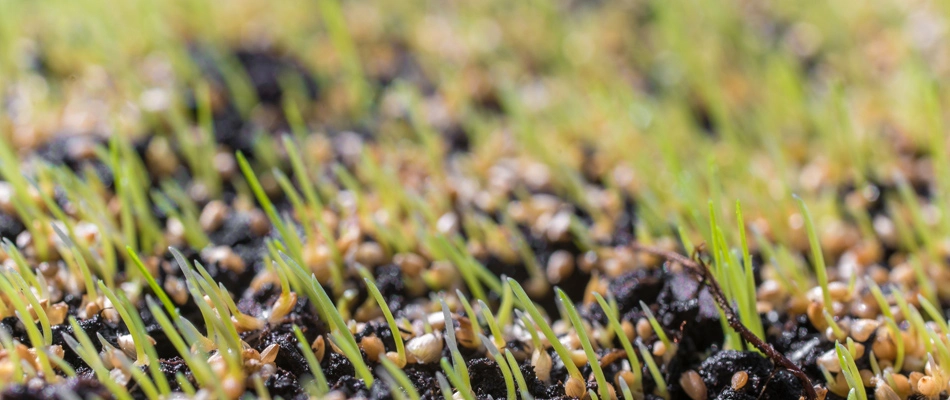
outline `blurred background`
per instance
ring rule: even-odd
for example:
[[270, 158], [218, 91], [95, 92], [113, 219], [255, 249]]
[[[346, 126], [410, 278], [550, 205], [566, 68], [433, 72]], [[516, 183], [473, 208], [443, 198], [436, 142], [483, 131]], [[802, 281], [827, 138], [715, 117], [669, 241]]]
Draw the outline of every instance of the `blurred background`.
[[[262, 138], [298, 129], [333, 136], [345, 131], [386, 146], [426, 145], [428, 137], [461, 154], [457, 161], [491, 179], [483, 167], [504, 156], [525, 160], [524, 170], [539, 162], [554, 179], [557, 192], [570, 193], [578, 182], [599, 182], [635, 196], [642, 218], [635, 229], [649, 237], [674, 235], [673, 226], [683, 226], [698, 239], [707, 228], [707, 201], [712, 201], [729, 220], [733, 202], [740, 199], [750, 224], [770, 240], [804, 248], [805, 236], [791, 194], [797, 192], [808, 200], [824, 233], [826, 251], [835, 252], [860, 239], [860, 226], [878, 229], [871, 219], [855, 224], [852, 211], [868, 208], [906, 181], [920, 198], [926, 229], [950, 233], [938, 199], [950, 188], [945, 127], [950, 48], [946, 40], [950, 3], [935, 1], [699, 1], [689, 0], [557, 1], [369, 1], [365, 0], [257, 1], [52, 0], [40, 2], [0, 1], [0, 133], [22, 151], [42, 148], [58, 138], [155, 135], [184, 138], [214, 151], [257, 150], [258, 158], [281, 150]], [[194, 128], [214, 130], [215, 143], [202, 143]], [[894, 210], [912, 219], [905, 203], [895, 201]], [[82, 143], [65, 146], [78, 152]]]

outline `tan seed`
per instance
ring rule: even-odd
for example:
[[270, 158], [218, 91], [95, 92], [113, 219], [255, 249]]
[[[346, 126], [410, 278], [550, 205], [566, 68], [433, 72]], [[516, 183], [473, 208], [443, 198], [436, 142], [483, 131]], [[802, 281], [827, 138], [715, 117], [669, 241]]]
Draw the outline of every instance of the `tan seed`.
[[571, 377], [564, 383], [565, 393], [568, 397], [578, 398], [583, 398], [586, 394], [586, 385], [583, 380], [575, 377]]
[[640, 318], [636, 324], [636, 331], [639, 338], [644, 339], [649, 338], [653, 334], [653, 330], [651, 325], [648, 320], [644, 318]]
[[531, 358], [531, 363], [534, 368], [536, 376], [542, 381], [545, 382], [549, 381], [552, 364], [552, 360], [550, 356], [547, 352], [540, 349], [535, 349]]
[[549, 283], [556, 284], [568, 278], [574, 272], [574, 263], [573, 256], [568, 252], [564, 250], [557, 250], [551, 254], [547, 264], [546, 273]]
[[928, 397], [932, 397], [937, 395], [941, 392], [941, 388], [937, 381], [931, 376], [923, 376], [918, 380], [917, 385], [917, 391], [921, 394]]
[[204, 207], [199, 217], [199, 223], [203, 230], [207, 232], [212, 232], [221, 227], [228, 214], [228, 206], [223, 201], [217, 200], [213, 200]]
[[731, 388], [737, 391], [745, 387], [748, 382], [748, 373], [744, 371], [739, 371], [734, 374], [731, 379]]
[[374, 336], [366, 336], [361, 339], [360, 343], [360, 347], [366, 354], [368, 359], [374, 362], [378, 362], [380, 355], [383, 355], [385, 353], [385, 349], [383, 343], [378, 337]]
[[699, 374], [693, 370], [689, 370], [681, 375], [679, 382], [684, 391], [693, 400], [707, 400], [707, 387]]

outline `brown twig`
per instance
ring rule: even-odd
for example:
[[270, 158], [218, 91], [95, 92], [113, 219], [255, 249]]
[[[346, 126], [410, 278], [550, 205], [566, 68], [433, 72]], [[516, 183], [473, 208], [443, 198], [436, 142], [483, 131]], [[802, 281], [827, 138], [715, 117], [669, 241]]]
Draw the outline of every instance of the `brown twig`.
[[777, 365], [787, 370], [801, 380], [806, 400], [817, 400], [817, 394], [809, 378], [800, 368], [770, 345], [759, 338], [743, 325], [730, 305], [723, 291], [705, 263], [697, 257], [697, 262], [678, 253], [644, 245], [635, 242], [630, 245], [635, 250], [646, 252], [666, 259], [681, 264], [708, 286], [714, 299], [725, 315], [728, 323], [741, 337], [768, 357]]

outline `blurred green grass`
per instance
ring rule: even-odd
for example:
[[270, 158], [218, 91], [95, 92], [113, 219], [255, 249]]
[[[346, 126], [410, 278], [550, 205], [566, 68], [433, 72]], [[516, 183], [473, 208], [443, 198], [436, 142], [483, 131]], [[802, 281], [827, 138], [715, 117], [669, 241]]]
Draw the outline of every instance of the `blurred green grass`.
[[[462, 126], [473, 146], [466, 165], [474, 171], [506, 154], [544, 163], [553, 173], [557, 191], [582, 201], [580, 178], [603, 181], [607, 188], [635, 196], [642, 219], [636, 229], [647, 237], [675, 236], [674, 227], [682, 227], [697, 244], [710, 233], [706, 204], [710, 201], [722, 216], [722, 226], [734, 226], [732, 206], [740, 200], [749, 225], [771, 242], [803, 250], [808, 244], [791, 195], [796, 192], [808, 201], [822, 233], [862, 235], [840, 197], [869, 183], [887, 187], [903, 179], [926, 188], [929, 196], [894, 199], [918, 235], [940, 237], [950, 233], [946, 199], [950, 188], [945, 123], [950, 56], [947, 44], [948, 3], [925, 1], [639, 1], [303, 1], [151, 1], [0, 1], [0, 89], [6, 104], [0, 131], [23, 149], [61, 132], [138, 135], [168, 128], [143, 103], [143, 94], [158, 87], [175, 97], [203, 82], [189, 49], [207, 49], [226, 67], [234, 49], [267, 47], [294, 56], [314, 75], [323, 89], [318, 101], [299, 104], [311, 130], [368, 129], [385, 145], [426, 144], [426, 138], [450, 125]], [[393, 104], [411, 104], [414, 124], [403, 124]], [[917, 221], [910, 216], [918, 201], [927, 217]], [[230, 89], [240, 95], [241, 78], [237, 71]], [[729, 243], [737, 243], [738, 231], [725, 231]], [[248, 99], [245, 112], [252, 113], [255, 102]], [[399, 78], [398, 85], [384, 82], [391, 75]]]

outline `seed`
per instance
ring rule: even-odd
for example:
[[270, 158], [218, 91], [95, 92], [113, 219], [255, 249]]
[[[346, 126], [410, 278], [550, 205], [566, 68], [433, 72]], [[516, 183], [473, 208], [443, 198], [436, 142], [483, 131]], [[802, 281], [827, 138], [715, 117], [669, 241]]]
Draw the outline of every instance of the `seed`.
[[325, 353], [325, 340], [322, 335], [316, 338], [312, 344], [311, 348], [314, 352], [315, 356], [318, 361], [322, 361], [324, 357]]
[[649, 338], [653, 334], [653, 330], [651, 325], [648, 320], [644, 318], [640, 318], [636, 324], [636, 330], [638, 337], [644, 339]]
[[835, 350], [831, 349], [820, 355], [816, 361], [817, 364], [826, 368], [830, 372], [836, 373], [841, 371], [841, 366]]
[[65, 302], [59, 302], [49, 307], [46, 311], [50, 324], [54, 325], [58, 325], [63, 324], [67, 316], [69, 307]]
[[240, 333], [259, 330], [264, 327], [264, 320], [260, 319], [244, 314], [236, 314], [231, 316], [231, 319], [237, 330]]
[[260, 359], [261, 363], [266, 364], [273, 364], [275, 361], [278, 354], [280, 348], [278, 344], [275, 343], [270, 345], [263, 350], [260, 355]]
[[896, 356], [896, 349], [894, 344], [889, 336], [882, 335], [878, 335], [872, 345], [872, 350], [878, 360], [894, 360]]
[[549, 283], [556, 284], [569, 277], [574, 272], [574, 262], [573, 257], [567, 250], [557, 250], [551, 254], [547, 264], [546, 273]]
[[745, 387], [748, 381], [748, 373], [744, 371], [739, 371], [734, 374], [731, 379], [731, 388], [737, 391]]
[[263, 236], [267, 234], [270, 230], [270, 223], [267, 217], [262, 211], [257, 209], [252, 210], [248, 211], [249, 225], [251, 232], [257, 236]]
[[531, 363], [534, 368], [536, 376], [542, 381], [545, 382], [549, 381], [552, 364], [552, 360], [550, 356], [545, 350], [535, 348], [531, 358]]
[[294, 292], [288, 292], [286, 296], [280, 296], [275, 302], [272, 308], [271, 314], [268, 318], [268, 322], [272, 324], [276, 324], [282, 320], [286, 316], [287, 316], [297, 303], [298, 295]]
[[615, 375], [614, 381], [615, 386], [621, 386], [621, 380], [626, 383], [628, 387], [633, 388], [636, 381], [636, 376], [630, 371], [626, 370], [622, 370]]
[[210, 262], [215, 263], [235, 273], [242, 273], [246, 267], [245, 263], [242, 258], [235, 253], [229, 246], [217, 246], [202, 250], [202, 257]]
[[911, 386], [908, 377], [902, 374], [892, 374], [892, 376], [895, 386], [892, 388], [903, 396], [903, 397], [911, 393]]
[[890, 386], [884, 383], [878, 385], [875, 389], [874, 394], [876, 400], [901, 400], [901, 396], [898, 395]]
[[379, 356], [385, 353], [385, 349], [382, 341], [378, 337], [374, 336], [366, 336], [361, 339], [360, 343], [360, 347], [366, 354], [369, 359], [374, 362], [378, 362]]
[[448, 235], [453, 233], [458, 230], [459, 220], [457, 215], [453, 212], [449, 212], [444, 214], [438, 219], [436, 224], [436, 228], [440, 233]]
[[684, 391], [693, 400], [707, 400], [707, 388], [701, 376], [695, 370], [689, 370], [681, 375], [679, 382]]
[[568, 379], [564, 385], [565, 390], [565, 394], [570, 397], [577, 398], [583, 398], [586, 394], [586, 386], [583, 380], [573, 376]]
[[221, 383], [221, 387], [225, 395], [230, 399], [238, 399], [245, 391], [245, 384], [230, 374], [228, 374]]
[[582, 365], [587, 364], [589, 360], [584, 350], [577, 349], [575, 350], [570, 350], [570, 356], [575, 365]]
[[190, 296], [185, 285], [182, 280], [174, 276], [167, 276], [163, 285], [166, 292], [176, 304], [181, 305], [185, 304]]
[[127, 385], [131, 377], [131, 375], [125, 372], [120, 368], [116, 368], [109, 371], [110, 379], [119, 385], [123, 386]]
[[199, 217], [199, 223], [203, 230], [207, 232], [213, 232], [221, 227], [228, 213], [228, 206], [223, 201], [217, 200], [213, 200], [204, 207]]
[[819, 331], [824, 331], [828, 326], [827, 322], [824, 318], [823, 313], [824, 308], [821, 302], [813, 301], [808, 305], [806, 313], [811, 324]]
[[424, 364], [431, 363], [438, 361], [441, 355], [443, 344], [442, 340], [438, 333], [427, 333], [427, 334], [414, 338], [407, 343], [405, 347], [408, 354], [418, 363]]
[[850, 296], [850, 292], [847, 284], [842, 282], [836, 282], [838, 281], [828, 283], [828, 288], [830, 297], [835, 301], [845, 301], [849, 300]]
[[568, 234], [571, 221], [571, 212], [563, 210], [553, 216], [548, 223], [545, 232], [547, 239], [552, 242], [559, 242], [567, 240], [569, 236]]
[[226, 180], [231, 178], [235, 173], [237, 166], [236, 160], [231, 152], [227, 151], [220, 151], [214, 155], [212, 162], [215, 170], [222, 178]]
[[863, 385], [866, 387], [873, 387], [872, 379], [874, 379], [874, 377], [873, 372], [867, 369], [863, 369], [859, 371], [859, 375], [861, 376]]
[[328, 246], [321, 244], [315, 244], [311, 243], [303, 248], [303, 256], [304, 262], [310, 271], [315, 275], [319, 282], [324, 283], [328, 282], [331, 276], [330, 266], [329, 268], [330, 252]]
[[635, 340], [636, 331], [633, 324], [626, 320], [624, 320], [621, 324], [622, 329], [626, 337], [632, 342]]
[[917, 392], [925, 396], [930, 397], [936, 396], [941, 392], [941, 388], [937, 381], [933, 377], [929, 376], [923, 376], [918, 380], [917, 385]]
[[598, 263], [599, 259], [597, 252], [592, 250], [586, 252], [583, 254], [578, 256], [577, 264], [580, 269], [586, 273], [590, 273], [594, 269]]
[[659, 341], [654, 344], [652, 352], [654, 356], [661, 357], [665, 354], [666, 354], [667, 348], [664, 342], [660, 341]]
[[355, 260], [366, 267], [374, 267], [383, 263], [385, 258], [385, 252], [379, 244], [375, 242], [365, 242], [358, 245], [355, 256]]
[[398, 265], [405, 276], [410, 277], [416, 277], [425, 269], [428, 263], [427, 263], [426, 259], [419, 255], [414, 253], [398, 253], [393, 258], [393, 262]]

